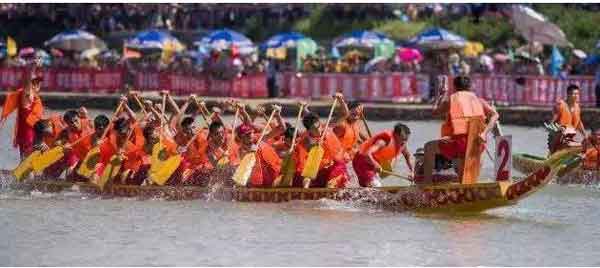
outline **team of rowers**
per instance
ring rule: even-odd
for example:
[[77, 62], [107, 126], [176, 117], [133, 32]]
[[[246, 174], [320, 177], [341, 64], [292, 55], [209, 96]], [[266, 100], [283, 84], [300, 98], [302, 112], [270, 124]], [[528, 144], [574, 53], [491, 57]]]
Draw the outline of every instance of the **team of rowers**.
[[[43, 170], [42, 177], [55, 179], [64, 174], [66, 180], [98, 182], [108, 167], [119, 165], [117, 172], [111, 171], [111, 183], [137, 185], [155, 184], [149, 178], [156, 165], [164, 165], [168, 158], [179, 156], [172, 173], [166, 173], [165, 184], [205, 186], [217, 182], [232, 183], [230, 179], [246, 155], [253, 154], [256, 159], [249, 168], [249, 178], [244, 187], [317, 187], [344, 188], [350, 181], [349, 169], [353, 168], [361, 187], [381, 187], [381, 177], [393, 167], [396, 159], [402, 154], [410, 172], [406, 177], [418, 183], [429, 183], [440, 159], [454, 160], [456, 173], [461, 177], [470, 137], [474, 136], [481, 147], [476, 153], [481, 154], [488, 134], [495, 128], [499, 115], [493, 107], [470, 91], [470, 79], [464, 76], [455, 77], [453, 81], [455, 92], [450, 94], [442, 88], [442, 92], [435, 101], [434, 113], [441, 115], [445, 120], [441, 128], [441, 138], [424, 144], [424, 155], [416, 166], [407, 146], [411, 131], [405, 124], [397, 123], [394, 127], [371, 136], [364, 118], [364, 106], [357, 102], [346, 102], [342, 94], [335, 94], [331, 112], [339, 102], [337, 117], [324, 122], [303, 103], [299, 103], [298, 118], [295, 125], [288, 123], [280, 114], [281, 108], [277, 106], [252, 107], [234, 99], [221, 102], [211, 112], [196, 96], [191, 95], [180, 108], [168, 92], [161, 91], [162, 105], [142, 100], [136, 91], [121, 97], [113, 116], [99, 115], [92, 120], [84, 107], [77, 110], [67, 110], [62, 116], [54, 115], [44, 118], [44, 109], [39, 93], [43, 78], [39, 72], [33, 71], [26, 77], [24, 88], [8, 93], [3, 109], [2, 120], [16, 110], [15, 138], [14, 144], [19, 150], [22, 161], [35, 152], [45, 152], [56, 146], [64, 147], [64, 155]], [[556, 122], [582, 129], [578, 105], [572, 103], [578, 93], [570, 87], [568, 102], [560, 102], [556, 111]], [[323, 148], [323, 156], [319, 158], [317, 176], [307, 178], [305, 174], [311, 151], [316, 146]], [[233, 123], [225, 122], [220, 114], [225, 110], [235, 114]], [[129, 107], [129, 100], [141, 107], [139, 116]], [[204, 121], [204, 126], [197, 126], [195, 121]], [[264, 118], [267, 123], [259, 123], [259, 118]], [[480, 128], [470, 127], [476, 122]], [[204, 120], [195, 120], [200, 115]], [[305, 130], [300, 130], [299, 121]], [[285, 176], [291, 177], [288, 183]]]

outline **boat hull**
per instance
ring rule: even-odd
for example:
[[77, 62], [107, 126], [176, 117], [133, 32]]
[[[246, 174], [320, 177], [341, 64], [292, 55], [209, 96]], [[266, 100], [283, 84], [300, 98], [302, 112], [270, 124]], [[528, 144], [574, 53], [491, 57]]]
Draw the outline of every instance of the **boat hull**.
[[396, 186], [392, 187], [336, 189], [320, 188], [256, 188], [236, 187], [214, 188], [187, 186], [152, 186], [108, 185], [102, 190], [94, 184], [88, 183], [75, 183], [56, 180], [41, 180], [24, 182], [19, 184], [22, 189], [46, 192], [76, 191], [106, 197], [131, 197], [143, 199], [190, 200], [196, 199], [247, 202], [265, 202], [276, 203], [297, 200], [303, 200], [307, 201], [325, 199], [367, 203], [389, 209], [404, 211], [454, 213], [452, 214], [471, 213], [476, 213], [486, 210], [516, 204], [519, 200], [541, 188], [549, 182], [556, 172], [549, 167], [544, 167], [517, 183], [501, 182], [466, 184], [449, 183], [436, 185], [418, 186]]

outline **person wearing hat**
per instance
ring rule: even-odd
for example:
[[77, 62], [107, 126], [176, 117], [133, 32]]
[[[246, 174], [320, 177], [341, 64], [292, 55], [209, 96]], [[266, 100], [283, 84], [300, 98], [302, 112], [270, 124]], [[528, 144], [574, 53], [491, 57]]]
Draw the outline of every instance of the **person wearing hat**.
[[20, 158], [23, 159], [33, 152], [34, 136], [34, 126], [36, 122], [43, 118], [44, 109], [42, 101], [39, 94], [43, 80], [43, 76], [41, 72], [34, 69], [25, 74], [24, 83], [24, 87], [7, 94], [3, 107], [2, 116], [1, 120], [3, 124], [6, 119], [15, 110], [17, 114], [16, 119], [14, 134], [13, 146], [19, 149]]

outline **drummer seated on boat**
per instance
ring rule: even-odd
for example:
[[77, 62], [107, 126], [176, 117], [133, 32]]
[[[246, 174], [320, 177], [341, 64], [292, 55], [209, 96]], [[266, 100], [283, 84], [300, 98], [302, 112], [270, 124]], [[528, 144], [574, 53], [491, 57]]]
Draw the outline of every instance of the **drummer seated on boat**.
[[382, 187], [379, 175], [383, 170], [382, 166], [388, 164], [392, 167], [397, 155], [403, 154], [411, 175], [413, 172], [413, 165], [410, 154], [407, 148], [407, 144], [410, 134], [410, 129], [405, 125], [401, 123], [397, 123], [392, 130], [385, 131], [375, 135], [361, 144], [360, 149], [354, 158], [352, 164], [357, 175], [360, 186], [365, 187]]
[[497, 122], [499, 116], [495, 109], [484, 100], [477, 97], [471, 90], [471, 86], [470, 79], [465, 76], [458, 76], [454, 78], [453, 84], [456, 92], [447, 97], [445, 93], [447, 89], [442, 87], [441, 91], [445, 94], [441, 94], [435, 102], [433, 113], [445, 116], [445, 121], [441, 127], [442, 139], [431, 141], [425, 144], [424, 169], [424, 181], [429, 182], [432, 178], [436, 154], [441, 154], [446, 158], [457, 162], [456, 168], [458, 176], [462, 179], [463, 165], [467, 149], [469, 124], [470, 120], [478, 120], [482, 123], [488, 122], [485, 128], [478, 136], [481, 143], [485, 144], [487, 135]]
[[[347, 168], [344, 159], [344, 151], [341, 150], [342, 146], [339, 140], [329, 127], [324, 136], [321, 146], [323, 147], [324, 153], [319, 166], [319, 170], [316, 178], [312, 180], [309, 178], [304, 178], [303, 183], [303, 188], [314, 187], [345, 188], [348, 182], [348, 177]], [[298, 136], [298, 144], [294, 150], [303, 150], [302, 154], [308, 156], [308, 152], [311, 150], [312, 146], [318, 146], [322, 133], [325, 128], [324, 124], [320, 120], [319, 116], [313, 113], [307, 113], [302, 120], [302, 124], [307, 130]], [[305, 166], [307, 160], [305, 157], [300, 165]]]

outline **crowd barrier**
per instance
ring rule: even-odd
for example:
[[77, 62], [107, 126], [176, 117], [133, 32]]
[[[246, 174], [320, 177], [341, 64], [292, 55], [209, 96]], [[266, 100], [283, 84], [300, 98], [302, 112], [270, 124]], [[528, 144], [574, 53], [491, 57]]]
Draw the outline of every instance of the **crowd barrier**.
[[345, 97], [352, 100], [392, 102], [417, 102], [421, 100], [421, 95], [418, 88], [417, 77], [415, 74], [400, 73], [382, 74], [348, 74], [326, 73], [294, 73], [291, 72], [282, 74], [279, 80], [279, 86], [282, 90], [285, 96], [297, 98], [321, 98], [333, 95], [336, 91], [341, 91]]
[[[268, 97], [266, 74], [248, 75], [229, 80], [218, 80], [199, 75], [182, 75], [166, 72], [136, 72], [133, 78], [133, 85], [136, 90], [146, 91], [155, 90], [168, 90], [175, 95], [186, 95], [193, 94], [207, 96], [224, 96], [246, 98]], [[126, 72], [121, 69], [107, 69], [101, 70], [81, 68], [71, 69], [48, 68], [42, 70], [44, 77], [42, 89], [49, 92], [98, 92], [113, 93], [118, 92], [125, 88]], [[9, 90], [22, 87], [23, 79], [26, 69], [17, 67], [0, 68], [0, 89]]]
[[[44, 78], [42, 85], [42, 89], [48, 91], [83, 92], [96, 92], [100, 91], [109, 92], [115, 92], [119, 90], [123, 87], [123, 71], [119, 69], [110, 69], [98, 70], [81, 68], [73, 69], [54, 68], [50, 69], [43, 69], [42, 71]], [[10, 67], [8, 68], [0, 68], [0, 88], [7, 90], [17, 88], [22, 86], [23, 78], [26, 68]]]
[[210, 77], [202, 76], [181, 75], [164, 72], [138, 72], [135, 76], [134, 87], [139, 90], [168, 90], [176, 95], [184, 95], [193, 94], [205, 96], [223, 96], [245, 98], [249, 98], [268, 97], [268, 93], [266, 77], [264, 74], [247, 75], [229, 80], [225, 80], [211, 79]]
[[[431, 95], [432, 86], [430, 82], [430, 76], [426, 74], [398, 73], [376, 74], [348, 74], [290, 73], [282, 73], [277, 80], [279, 88], [283, 90], [285, 96], [300, 98], [321, 98], [329, 96], [338, 91], [342, 91], [347, 98], [365, 101], [412, 102], [428, 99]], [[520, 105], [531, 106], [553, 106], [558, 100], [566, 97], [566, 89], [569, 84], [577, 84], [580, 88], [580, 102], [582, 106], [591, 107], [596, 105], [595, 79], [591, 76], [573, 76], [563, 80], [545, 76], [494, 75], [474, 74], [470, 76], [473, 90], [477, 95], [500, 106]], [[452, 92], [452, 82], [453, 77], [449, 77], [449, 87]]]
[[[349, 99], [365, 101], [392, 102], [419, 102], [431, 96], [430, 76], [426, 74], [402, 73], [349, 74], [331, 73], [304, 73], [286, 72], [277, 75], [277, 84], [285, 97], [302, 98], [325, 98], [340, 90]], [[596, 105], [596, 82], [593, 76], [572, 76], [563, 80], [544, 76], [490, 75], [475, 74], [471, 76], [473, 90], [479, 96], [498, 105], [550, 106], [566, 96], [566, 88], [570, 83], [580, 86], [580, 102], [582, 106], [591, 107]], [[175, 95], [183, 95], [194, 94], [206, 96], [220, 96], [247, 98], [268, 97], [268, 92], [266, 74], [247, 75], [229, 80], [221, 80], [199, 75], [183, 75], [166, 72], [136, 72], [132, 80], [135, 89], [144, 91], [155, 90], [169, 90]], [[42, 70], [44, 75], [43, 90], [53, 92], [99, 92], [114, 93], [124, 89], [126, 72], [121, 69], [108, 69], [100, 70], [81, 68], [70, 69], [64, 68], [48, 68]], [[25, 68], [13, 67], [0, 68], [0, 88], [7, 90], [14, 89], [22, 86]], [[448, 83], [451, 91], [453, 83]]]

